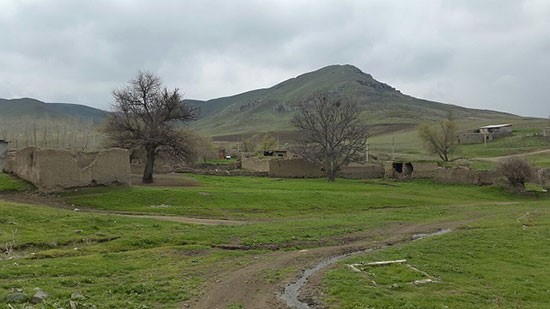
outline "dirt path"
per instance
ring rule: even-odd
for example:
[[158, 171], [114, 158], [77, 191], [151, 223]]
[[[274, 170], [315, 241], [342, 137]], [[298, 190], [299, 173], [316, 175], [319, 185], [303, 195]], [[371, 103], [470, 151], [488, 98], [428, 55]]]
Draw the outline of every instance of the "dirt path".
[[[194, 303], [186, 303], [182, 308], [225, 308], [232, 304], [241, 305], [245, 308], [290, 308], [281, 297], [287, 285], [296, 281], [304, 271], [336, 256], [364, 250], [383, 248], [411, 241], [414, 234], [431, 233], [445, 229], [453, 229], [470, 221], [457, 221], [433, 224], [411, 225], [396, 225], [368, 231], [363, 235], [362, 240], [347, 244], [288, 252], [275, 252], [259, 256], [255, 263], [218, 275], [213, 282]], [[318, 271], [309, 279], [300, 293], [299, 298], [307, 303], [310, 308], [327, 308], [319, 301], [320, 291], [320, 281], [324, 272], [334, 266], [329, 266]], [[284, 270], [297, 269], [287, 275], [272, 281], [266, 280], [266, 273], [275, 270]], [[383, 239], [377, 241], [373, 239]]]
[[532, 155], [548, 153], [550, 154], [550, 149], [543, 149], [545, 150], [541, 150], [530, 152], [525, 153], [513, 154], [504, 156], [485, 158], [473, 158], [476, 160], [482, 161], [497, 162], [504, 159], [512, 157], [523, 157]]
[[247, 224], [251, 222], [241, 221], [216, 219], [198, 218], [181, 216], [159, 215], [154, 215], [137, 213], [114, 211], [96, 209], [77, 206], [66, 203], [66, 201], [60, 198], [54, 196], [37, 194], [38, 193], [4, 193], [0, 195], [0, 201], [13, 202], [13, 203], [28, 204], [37, 206], [71, 210], [76, 211], [92, 213], [114, 215], [126, 217], [151, 219], [183, 223], [207, 225], [238, 225]]

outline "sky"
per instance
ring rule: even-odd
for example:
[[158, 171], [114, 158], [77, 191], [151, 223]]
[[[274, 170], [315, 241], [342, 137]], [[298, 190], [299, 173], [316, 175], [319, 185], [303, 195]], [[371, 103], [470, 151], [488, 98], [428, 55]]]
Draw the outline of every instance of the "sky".
[[504, 111], [526, 116], [550, 117], [550, 1], [546, 0], [309, 0], [93, 0], [0, 0], [0, 98], [32, 97], [47, 102], [78, 103], [108, 110], [113, 102], [111, 90], [122, 87], [140, 71], [149, 71], [159, 76], [168, 88], [179, 88], [185, 98], [205, 100], [272, 86], [286, 79], [333, 64], [352, 64], [382, 82], [386, 83], [411, 96], [468, 107]]

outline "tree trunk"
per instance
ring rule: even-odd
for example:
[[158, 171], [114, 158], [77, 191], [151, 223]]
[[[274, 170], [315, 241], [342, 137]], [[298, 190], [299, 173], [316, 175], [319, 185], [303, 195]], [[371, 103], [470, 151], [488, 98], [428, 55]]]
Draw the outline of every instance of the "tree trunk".
[[145, 167], [142, 180], [143, 183], [152, 183], [153, 181], [153, 175], [155, 156], [155, 147], [147, 144], [146, 149], [146, 160]]
[[330, 182], [334, 182], [336, 177], [336, 171], [335, 162], [333, 161], [329, 161], [331, 162], [328, 162], [326, 170], [327, 174], [327, 180]]

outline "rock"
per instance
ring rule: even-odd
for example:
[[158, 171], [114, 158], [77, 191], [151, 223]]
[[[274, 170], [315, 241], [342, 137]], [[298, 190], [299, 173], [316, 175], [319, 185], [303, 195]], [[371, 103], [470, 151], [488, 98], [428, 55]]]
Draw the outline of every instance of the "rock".
[[19, 291], [15, 291], [17, 292], [10, 293], [6, 295], [5, 299], [7, 303], [23, 303], [27, 301], [29, 296], [24, 293]]
[[70, 309], [77, 309], [77, 302], [71, 300], [70, 299], [69, 304]]
[[49, 295], [41, 289], [37, 288], [39, 289], [36, 289], [36, 292], [32, 298], [31, 301], [32, 304], [37, 304], [43, 302]]
[[81, 293], [77, 292], [71, 294], [71, 300], [84, 300], [85, 298]]

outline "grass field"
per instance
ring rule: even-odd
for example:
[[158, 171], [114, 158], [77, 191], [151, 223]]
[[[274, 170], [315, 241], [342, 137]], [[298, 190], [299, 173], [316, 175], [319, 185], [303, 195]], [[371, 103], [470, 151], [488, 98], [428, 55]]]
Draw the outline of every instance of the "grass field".
[[[465, 222], [459, 229], [445, 235], [408, 243], [354, 258], [354, 262], [406, 257], [412, 264], [441, 279], [441, 283], [416, 287], [400, 281], [398, 289], [387, 285], [373, 287], [366, 284], [362, 274], [350, 273], [343, 264], [328, 272], [323, 282], [325, 301], [333, 307], [355, 308], [434, 307], [492, 307], [505, 306], [544, 307], [550, 284], [548, 280], [549, 250], [544, 244], [550, 239], [550, 199], [546, 196], [514, 196], [500, 188], [457, 185], [440, 185], [425, 181], [403, 182], [342, 180], [330, 184], [321, 179], [283, 179], [186, 175], [201, 186], [178, 188], [148, 187], [92, 188], [75, 190], [62, 194], [62, 198], [75, 207], [144, 214], [239, 220], [243, 225], [201, 225], [100, 213], [92, 213], [2, 201], [0, 192], [0, 299], [15, 289], [23, 289], [29, 296], [37, 286], [51, 294], [43, 308], [66, 307], [72, 293], [81, 292], [87, 299], [77, 301], [85, 308], [179, 308], [185, 303], [193, 304], [221, 273], [229, 273], [262, 260], [274, 259], [274, 254], [293, 254], [301, 250], [341, 245], [347, 239], [362, 239], [375, 229], [388, 230], [392, 227], [443, 222]], [[261, 269], [256, 275], [263, 284], [291, 283], [303, 266]], [[0, 173], [0, 191], [21, 189], [26, 186]], [[239, 308], [240, 302], [225, 303], [225, 308]]]
[[[420, 240], [386, 250], [354, 257], [344, 261], [337, 267], [329, 272], [324, 281], [328, 291], [330, 307], [339, 308], [548, 308], [548, 292], [550, 288], [550, 249], [547, 244], [550, 239], [550, 203], [545, 201], [494, 207], [475, 207], [478, 212], [488, 215], [485, 219], [464, 226], [450, 233], [428, 239]], [[387, 266], [370, 269], [361, 273], [352, 272], [345, 264], [390, 260], [405, 259], [416, 268], [438, 279], [440, 282], [421, 285], [413, 285], [412, 281], [419, 278], [410, 276], [411, 272], [391, 272]]]

